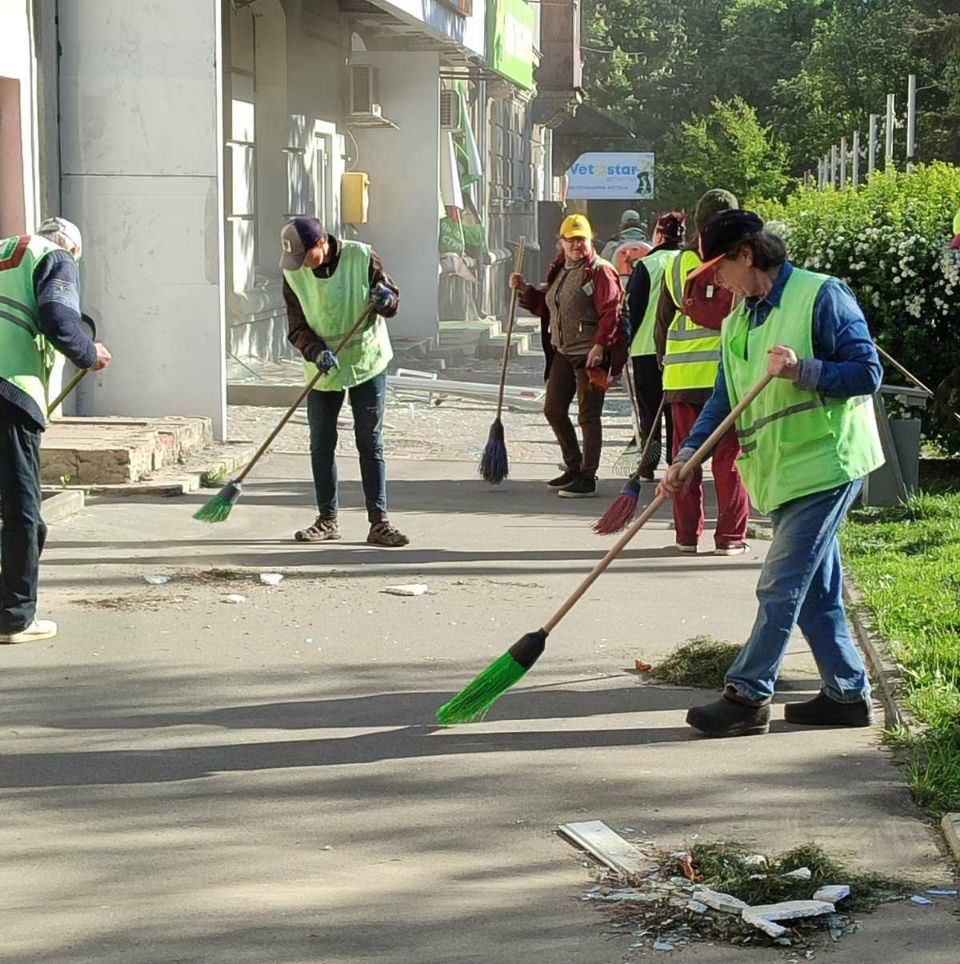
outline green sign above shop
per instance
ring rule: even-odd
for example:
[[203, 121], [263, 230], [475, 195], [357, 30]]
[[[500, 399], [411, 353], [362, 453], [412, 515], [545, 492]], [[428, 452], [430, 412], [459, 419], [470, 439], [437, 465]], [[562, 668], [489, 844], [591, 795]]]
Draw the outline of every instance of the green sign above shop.
[[534, 13], [524, 0], [487, 0], [487, 24], [486, 41], [488, 66], [494, 71], [519, 86], [529, 89], [533, 88], [533, 41]]

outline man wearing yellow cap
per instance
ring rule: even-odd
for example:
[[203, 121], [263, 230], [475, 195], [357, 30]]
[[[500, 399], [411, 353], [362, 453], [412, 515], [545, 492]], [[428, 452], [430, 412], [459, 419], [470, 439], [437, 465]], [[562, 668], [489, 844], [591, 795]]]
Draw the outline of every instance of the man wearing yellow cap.
[[57, 350], [80, 368], [98, 372], [109, 364], [112, 357], [102, 344], [92, 342], [81, 326], [79, 283], [76, 263], [81, 253], [81, 236], [76, 226], [62, 218], [44, 220], [36, 234], [0, 239], [0, 500], [3, 524], [0, 539], [0, 644], [11, 644], [51, 638], [57, 634], [56, 622], [36, 618], [39, 564], [47, 530], [41, 517], [40, 435], [47, 423], [47, 382]]
[[[601, 418], [606, 388], [606, 373], [618, 374], [627, 357], [625, 336], [620, 323], [621, 283], [614, 267], [595, 253], [591, 223], [584, 215], [572, 214], [565, 218], [560, 227], [560, 253], [549, 270], [545, 285], [535, 288], [519, 274], [510, 275], [509, 284], [518, 290], [522, 306], [541, 317], [541, 337], [546, 360], [546, 387], [545, 414], [560, 445], [566, 471], [547, 484], [563, 498], [582, 498], [596, 496], [596, 476], [602, 448]], [[568, 412], [574, 396], [578, 403], [578, 419], [583, 437], [582, 450]]]

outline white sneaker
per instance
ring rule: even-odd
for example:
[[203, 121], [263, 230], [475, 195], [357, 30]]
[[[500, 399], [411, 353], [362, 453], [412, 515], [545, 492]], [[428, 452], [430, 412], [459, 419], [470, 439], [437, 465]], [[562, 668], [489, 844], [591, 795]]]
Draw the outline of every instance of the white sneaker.
[[57, 623], [51, 620], [41, 620], [36, 619], [24, 629], [14, 633], [0, 634], [0, 644], [14, 644], [32, 642], [55, 637], [58, 632]]
[[698, 554], [698, 545], [688, 545], [677, 542], [675, 546], [676, 551], [686, 554]]

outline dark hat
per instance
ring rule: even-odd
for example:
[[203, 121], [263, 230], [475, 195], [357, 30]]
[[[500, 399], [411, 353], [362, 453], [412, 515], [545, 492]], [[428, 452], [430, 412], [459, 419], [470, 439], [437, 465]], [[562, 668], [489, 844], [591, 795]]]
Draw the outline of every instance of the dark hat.
[[710, 220], [700, 231], [700, 256], [703, 262], [688, 274], [688, 279], [703, 272], [737, 249], [738, 245], [745, 239], [763, 231], [764, 223], [758, 215], [753, 212], [744, 210], [725, 210]]
[[315, 246], [326, 237], [326, 232], [322, 223], [318, 219], [307, 217], [297, 217], [287, 222], [281, 232], [281, 241], [283, 252], [279, 263], [280, 269], [293, 271], [302, 267], [307, 252]]
[[729, 191], [721, 189], [711, 189], [704, 193], [697, 204], [694, 218], [698, 228], [704, 225], [722, 211], [739, 209], [739, 203], [735, 195]]

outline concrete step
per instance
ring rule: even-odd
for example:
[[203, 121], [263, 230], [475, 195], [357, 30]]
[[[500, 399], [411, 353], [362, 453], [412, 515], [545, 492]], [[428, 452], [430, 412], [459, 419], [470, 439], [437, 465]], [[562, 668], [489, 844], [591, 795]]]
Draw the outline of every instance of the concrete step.
[[42, 439], [42, 479], [45, 484], [76, 485], [108, 485], [140, 482], [165, 467], [180, 463], [190, 453], [210, 445], [213, 439], [211, 421], [204, 417], [171, 416], [160, 418], [61, 418], [51, 422]]

